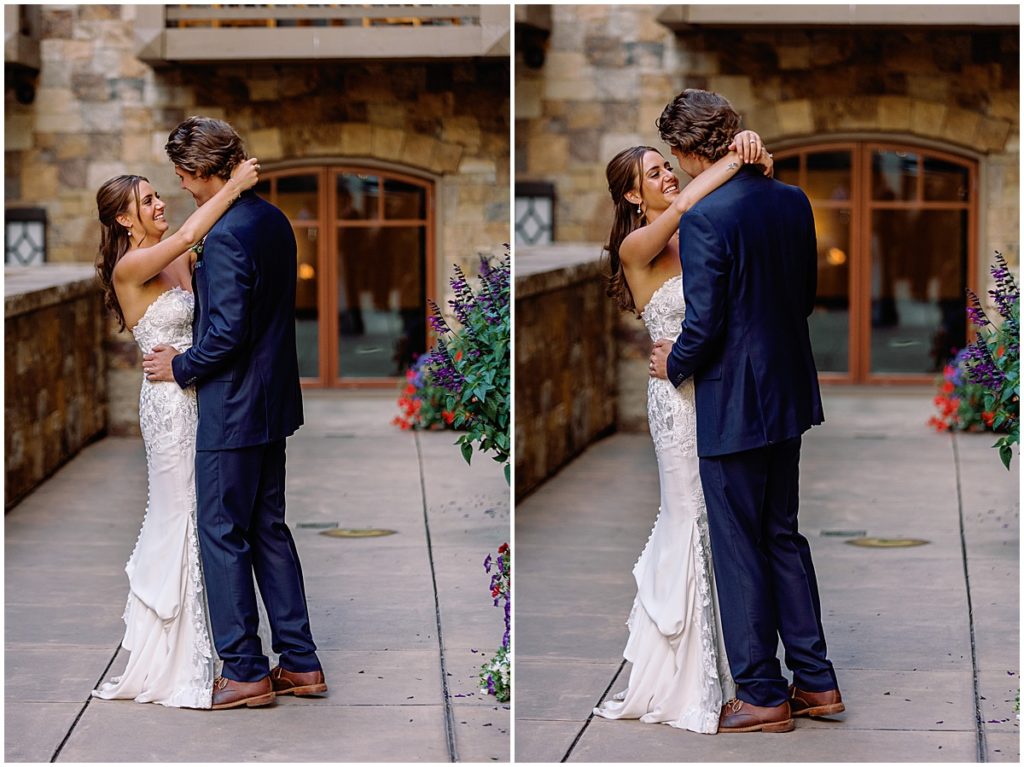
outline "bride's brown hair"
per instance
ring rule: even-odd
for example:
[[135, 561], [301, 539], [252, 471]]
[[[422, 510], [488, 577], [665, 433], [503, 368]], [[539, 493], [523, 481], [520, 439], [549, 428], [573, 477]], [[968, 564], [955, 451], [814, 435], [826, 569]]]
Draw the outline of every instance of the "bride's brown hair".
[[136, 212], [140, 207], [139, 184], [149, 179], [136, 175], [123, 175], [111, 179], [104, 183], [98, 191], [96, 197], [99, 220], [102, 226], [99, 253], [96, 263], [96, 269], [103, 289], [105, 305], [119, 322], [120, 330], [126, 330], [125, 318], [113, 288], [112, 276], [115, 266], [121, 258], [131, 247], [129, 230], [115, 220], [120, 214], [130, 212], [130, 201], [134, 197]]
[[635, 302], [624, 276], [619, 251], [622, 241], [633, 231], [644, 225], [644, 215], [638, 211], [638, 206], [625, 198], [626, 193], [639, 189], [643, 171], [643, 157], [648, 151], [659, 152], [652, 147], [646, 146], [634, 146], [621, 151], [607, 164], [606, 173], [609, 192], [615, 205], [613, 222], [606, 248], [609, 255], [610, 272], [608, 276], [607, 295], [615, 300], [619, 310], [636, 312]]

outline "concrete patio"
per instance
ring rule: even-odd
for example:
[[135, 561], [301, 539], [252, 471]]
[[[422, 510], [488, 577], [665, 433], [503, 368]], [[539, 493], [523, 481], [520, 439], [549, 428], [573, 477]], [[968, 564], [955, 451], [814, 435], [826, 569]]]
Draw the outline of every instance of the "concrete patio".
[[[658, 491], [654, 450], [647, 435], [620, 434], [600, 441], [516, 507], [516, 760], [522, 762], [838, 762], [928, 762], [1019, 761], [1019, 722], [1013, 707], [1019, 688], [1019, 455], [1009, 473], [1001, 466], [990, 434], [936, 434], [924, 424], [932, 412], [931, 389], [856, 389], [839, 387], [825, 390], [826, 423], [805, 435], [802, 457], [801, 528], [811, 543], [819, 581], [829, 653], [836, 669], [848, 711], [832, 720], [799, 720], [794, 733], [704, 736], [663, 726], [593, 718], [591, 708], [627, 685], [628, 667], [620, 656], [628, 633], [624, 625], [636, 590], [630, 572], [657, 515]], [[857, 531], [869, 537], [926, 539], [928, 544], [909, 548], [861, 548], [846, 543]]]
[[[288, 516], [303, 563], [311, 623], [330, 689], [327, 699], [285, 697], [263, 710], [195, 711], [89, 698], [93, 686], [124, 668], [126, 653], [119, 648], [127, 583], [123, 568], [138, 534], [146, 499], [145, 459], [141, 439], [105, 438], [87, 447], [8, 514], [5, 521], [6, 633], [5, 762], [66, 762], [382, 762], [509, 761], [509, 708], [479, 691], [479, 666], [501, 643], [504, 613], [493, 605], [482, 559], [509, 538], [509, 490], [498, 464], [480, 455], [467, 467], [450, 432], [410, 433], [392, 426], [396, 394], [305, 392], [306, 424], [288, 443]], [[330, 527], [394, 529], [395, 535], [371, 538], [331, 538], [319, 534]]]

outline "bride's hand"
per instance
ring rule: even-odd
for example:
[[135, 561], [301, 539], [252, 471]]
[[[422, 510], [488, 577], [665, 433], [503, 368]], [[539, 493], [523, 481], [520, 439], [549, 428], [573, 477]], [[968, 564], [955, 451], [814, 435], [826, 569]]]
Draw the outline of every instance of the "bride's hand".
[[238, 164], [232, 172], [230, 179], [237, 187], [239, 192], [248, 190], [255, 186], [259, 179], [259, 164], [257, 158], [250, 158]]
[[773, 155], [765, 149], [762, 154], [761, 158], [759, 162], [764, 168], [764, 175], [770, 178], [773, 177], [773, 170], [774, 164]]
[[737, 134], [728, 148], [735, 151], [739, 154], [741, 160], [746, 164], [758, 162], [761, 157], [764, 150], [764, 146], [760, 137], [755, 131], [745, 130]]

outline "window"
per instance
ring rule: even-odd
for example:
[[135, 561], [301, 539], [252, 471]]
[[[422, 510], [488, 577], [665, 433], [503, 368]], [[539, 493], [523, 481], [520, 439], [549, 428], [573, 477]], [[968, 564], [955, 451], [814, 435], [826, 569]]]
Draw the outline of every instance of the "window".
[[937, 151], [893, 143], [861, 142], [818, 145], [776, 153], [776, 178], [804, 189], [814, 208], [818, 246], [818, 284], [816, 308], [809, 322], [819, 372], [850, 382], [916, 380], [934, 375], [967, 340], [964, 291], [973, 284], [977, 218], [976, 165], [973, 161]]
[[427, 348], [428, 286], [433, 284], [433, 187], [429, 180], [386, 170], [345, 166], [313, 167], [267, 172], [255, 190], [286, 213], [295, 231], [298, 246], [296, 314], [300, 374], [307, 386], [391, 385]]
[[28, 209], [8, 208], [5, 212], [5, 265], [29, 266], [41, 264], [46, 261], [46, 214], [44, 209]]

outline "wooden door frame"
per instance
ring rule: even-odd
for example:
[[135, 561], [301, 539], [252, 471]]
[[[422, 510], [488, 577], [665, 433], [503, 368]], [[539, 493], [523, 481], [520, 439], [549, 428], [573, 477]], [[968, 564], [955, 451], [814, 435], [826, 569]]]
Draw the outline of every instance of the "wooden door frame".
[[[777, 160], [799, 157], [797, 186], [807, 189], [807, 155], [827, 151], [849, 151], [851, 155], [851, 194], [847, 204], [811, 199], [811, 205], [823, 209], [850, 209], [850, 240], [848, 373], [826, 372], [819, 373], [820, 382], [832, 384], [920, 385], [934, 380], [936, 373], [904, 374], [874, 374], [870, 372], [871, 306], [871, 214], [876, 209], [903, 208], [918, 210], [965, 210], [967, 214], [967, 288], [977, 292], [977, 260], [979, 221], [979, 163], [975, 158], [897, 139], [873, 138], [822, 140], [807, 144], [790, 145], [776, 152]], [[871, 200], [871, 156], [875, 150], [908, 152], [918, 155], [917, 198], [912, 203], [880, 205]], [[966, 203], [942, 202], [924, 202], [923, 197], [923, 162], [927, 157], [943, 160], [965, 168], [968, 172], [968, 199]], [[966, 295], [964, 321], [970, 339], [971, 327], [966, 312]]]
[[[339, 388], [346, 389], [389, 388], [401, 381], [401, 377], [340, 378], [339, 371], [337, 316], [339, 303], [337, 294], [338, 256], [337, 230], [341, 225], [359, 227], [377, 226], [387, 228], [423, 226], [425, 242], [424, 295], [426, 299], [424, 309], [425, 344], [428, 349], [433, 338], [429, 329], [430, 301], [434, 299], [436, 273], [435, 260], [435, 178], [397, 170], [370, 163], [325, 160], [314, 164], [307, 162], [264, 170], [263, 179], [271, 184], [270, 201], [275, 205], [278, 199], [277, 182], [281, 178], [305, 176], [317, 178], [318, 217], [315, 221], [301, 222], [288, 221], [295, 229], [317, 228], [319, 232], [316, 252], [317, 272], [320, 276], [317, 288], [318, 314], [318, 378], [302, 377], [300, 381], [303, 389]], [[340, 174], [359, 173], [379, 178], [378, 219], [357, 223], [347, 220], [343, 222], [336, 218], [337, 193], [336, 180]], [[384, 219], [384, 201], [383, 184], [385, 180], [397, 180], [425, 190], [425, 219]]]

